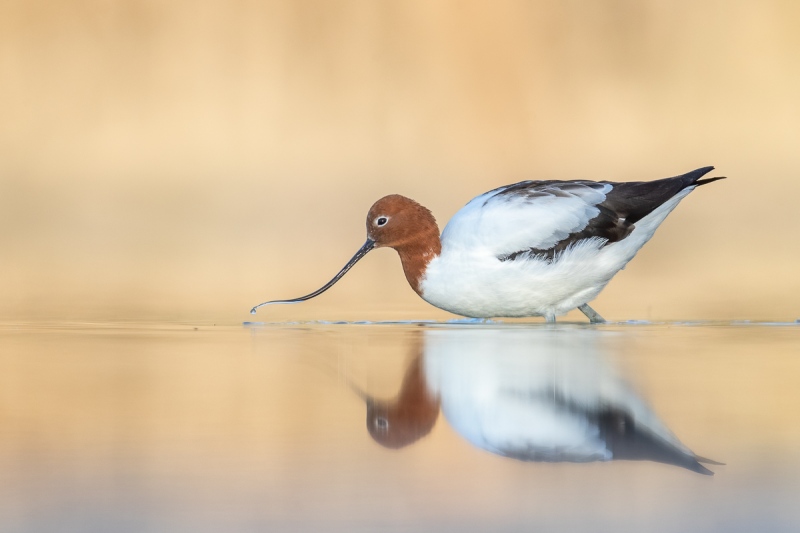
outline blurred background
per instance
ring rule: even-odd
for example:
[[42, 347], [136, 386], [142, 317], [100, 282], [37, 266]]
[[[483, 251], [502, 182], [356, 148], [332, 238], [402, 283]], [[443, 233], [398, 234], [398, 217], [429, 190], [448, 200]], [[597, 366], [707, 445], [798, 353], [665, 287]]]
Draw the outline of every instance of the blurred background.
[[[614, 279], [593, 306], [608, 319], [727, 319], [794, 320], [800, 316], [798, 196], [800, 189], [800, 4], [793, 1], [604, 0], [600, 1], [287, 1], [5, 0], [0, 9], [0, 320], [167, 320], [235, 323], [250, 319], [249, 307], [264, 300], [304, 295], [331, 278], [365, 240], [364, 217], [374, 199], [398, 192], [429, 206], [442, 226], [469, 199], [491, 188], [526, 179], [572, 179], [647, 180], [676, 175], [709, 164], [730, 179], [696, 191], [681, 204], [627, 269]], [[408, 287], [394, 251], [378, 250], [361, 262], [335, 289], [304, 305], [262, 308], [257, 320], [450, 318], [421, 300]]]

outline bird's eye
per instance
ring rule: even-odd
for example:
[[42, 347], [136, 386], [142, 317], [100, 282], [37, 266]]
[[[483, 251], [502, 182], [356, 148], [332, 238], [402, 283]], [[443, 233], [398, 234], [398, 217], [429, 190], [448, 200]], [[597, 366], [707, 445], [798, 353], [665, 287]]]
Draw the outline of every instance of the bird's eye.
[[384, 226], [388, 221], [388, 218], [384, 216], [383, 216], [376, 218], [375, 224], [380, 227], [380, 226]]
[[389, 427], [389, 421], [384, 417], [377, 417], [374, 422], [376, 428], [382, 431], [387, 431]]

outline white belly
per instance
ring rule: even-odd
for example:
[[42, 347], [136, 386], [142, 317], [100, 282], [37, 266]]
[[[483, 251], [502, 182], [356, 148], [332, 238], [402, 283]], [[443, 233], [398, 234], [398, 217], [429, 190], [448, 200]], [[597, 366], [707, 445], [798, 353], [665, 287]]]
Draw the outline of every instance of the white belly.
[[598, 242], [587, 241], [585, 245], [570, 250], [553, 263], [536, 260], [501, 261], [492, 256], [481, 256], [477, 254], [443, 254], [431, 261], [426, 271], [426, 275], [421, 285], [423, 298], [431, 304], [456, 314], [473, 317], [514, 317], [560, 315], [593, 299], [624, 264], [601, 267], [605, 253]]

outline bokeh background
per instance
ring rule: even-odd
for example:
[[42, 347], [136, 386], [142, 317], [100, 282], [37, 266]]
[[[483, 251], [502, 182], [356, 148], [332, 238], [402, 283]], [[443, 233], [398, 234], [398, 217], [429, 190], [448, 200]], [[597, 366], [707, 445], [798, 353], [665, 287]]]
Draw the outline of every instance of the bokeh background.
[[[0, 318], [7, 320], [167, 320], [235, 323], [250, 319], [248, 308], [266, 299], [295, 297], [317, 288], [337, 271], [364, 241], [364, 215], [374, 200], [388, 193], [403, 193], [430, 207], [442, 225], [471, 198], [491, 188], [525, 179], [656, 179], [713, 164], [728, 180], [700, 189], [684, 201], [639, 255], [602, 293], [594, 308], [610, 319], [728, 319], [793, 320], [800, 317], [800, 246], [797, 202], [800, 190], [800, 3], [790, 0], [386, 1], [6, 0], [0, 6]], [[418, 298], [407, 285], [393, 250], [374, 251], [328, 294], [304, 305], [263, 308], [258, 320], [449, 318]]]

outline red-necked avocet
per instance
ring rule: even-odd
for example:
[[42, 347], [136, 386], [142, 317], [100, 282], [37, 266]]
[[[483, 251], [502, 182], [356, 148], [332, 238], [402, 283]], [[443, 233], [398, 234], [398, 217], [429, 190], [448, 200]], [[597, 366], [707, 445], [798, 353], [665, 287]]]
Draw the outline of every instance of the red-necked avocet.
[[646, 182], [574, 181], [526, 181], [498, 188], [476, 197], [454, 215], [440, 236], [436, 221], [429, 209], [402, 195], [385, 196], [373, 204], [367, 215], [367, 241], [333, 279], [316, 291], [298, 298], [265, 302], [254, 307], [251, 314], [262, 305], [301, 302], [317, 296], [332, 286], [374, 247], [390, 247], [398, 251], [407, 280], [415, 292], [430, 304], [458, 315], [477, 318], [544, 316], [550, 323], [558, 316], [577, 308], [593, 322], [604, 322], [603, 318], [588, 305], [651, 237], [658, 227], [681, 200], [697, 187], [724, 178], [720, 177], [699, 179], [715, 167], [708, 166], [679, 176]]

